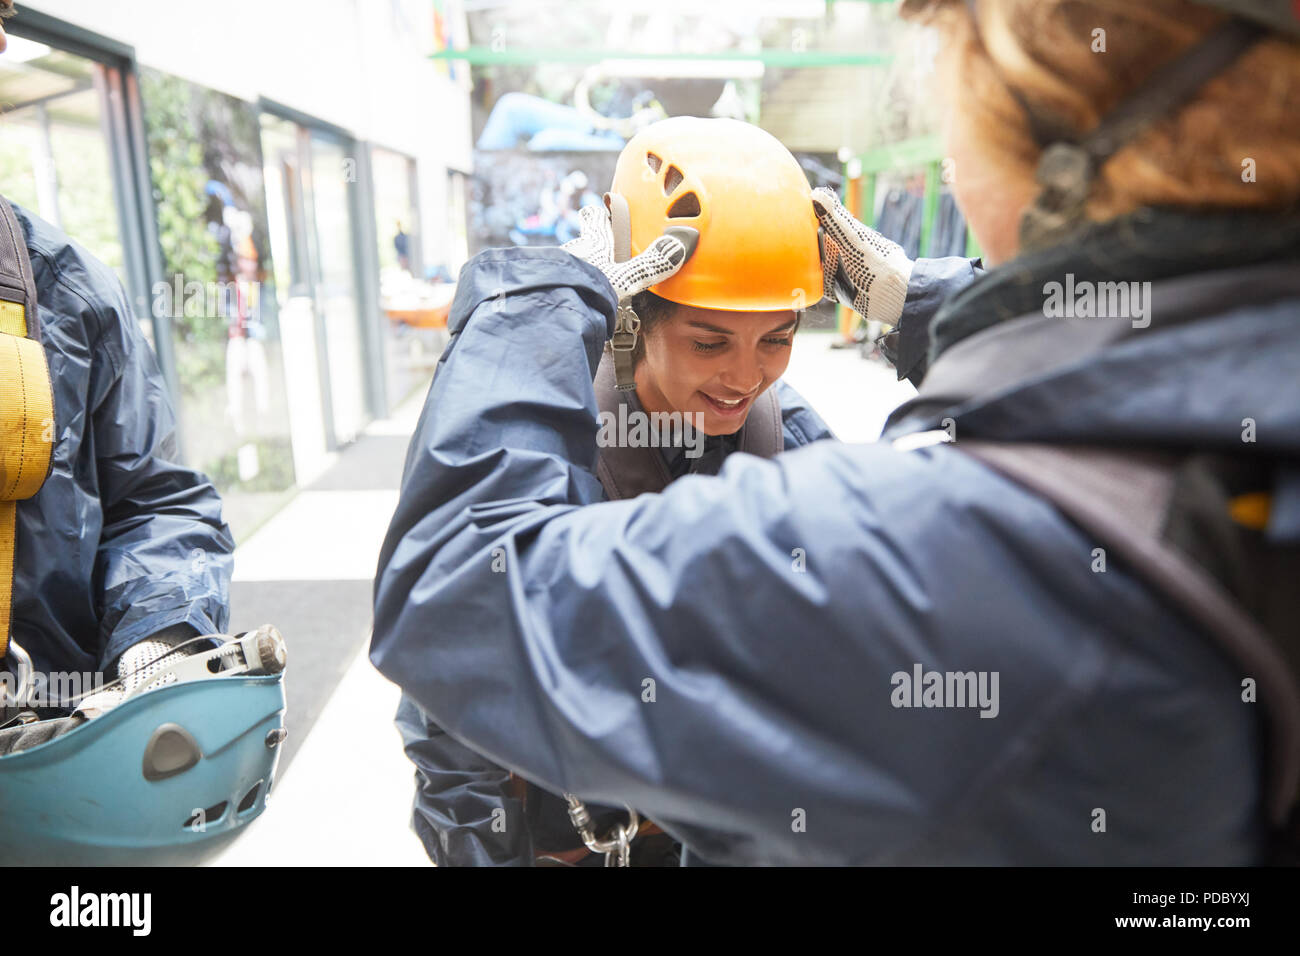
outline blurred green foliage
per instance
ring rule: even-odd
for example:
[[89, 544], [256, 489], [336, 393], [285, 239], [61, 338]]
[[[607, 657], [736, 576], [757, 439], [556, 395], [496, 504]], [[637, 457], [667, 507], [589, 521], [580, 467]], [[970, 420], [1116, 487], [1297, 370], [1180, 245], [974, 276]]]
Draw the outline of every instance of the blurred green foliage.
[[[12, 125], [6, 137], [0, 140], [0, 191], [6, 198], [32, 212], [39, 214], [39, 205], [35, 179], [33, 174], [29, 144], [13, 138]], [[10, 125], [10, 119], [6, 115], [5, 122]]]
[[292, 486], [295, 480], [291, 443], [288, 438], [262, 437], [251, 443], [257, 448], [259, 470], [255, 477], [245, 482], [240, 481], [237, 448], [206, 464], [207, 473], [217, 487], [223, 489], [237, 488], [245, 492], [276, 492]]
[[[36, 107], [27, 107], [4, 115], [4, 139], [0, 143], [0, 190], [10, 200], [59, 227], [76, 242], [123, 276], [123, 254], [107, 144], [99, 122], [97, 102], [90, 91], [64, 103], [65, 108], [48, 108], [43, 120]], [[57, 186], [57, 209], [42, 208], [36, 177], [36, 156], [49, 155], [54, 166], [45, 173], [53, 176]]]
[[[197, 132], [200, 126], [193, 86], [184, 80], [151, 70], [141, 71], [141, 91], [160, 244], [168, 283], [179, 273], [184, 281], [216, 282], [219, 242], [208, 229], [206, 214], [209, 199], [204, 189], [209, 178]], [[226, 319], [213, 313], [187, 317], [180, 303], [173, 303], [173, 333], [179, 383], [184, 392], [193, 395], [224, 382]]]
[[117, 272], [120, 278], [124, 273], [124, 260], [107, 142], [98, 124], [91, 126], [79, 125], [73, 116], [64, 121], [52, 110], [50, 136], [58, 182], [59, 202], [63, 230]]

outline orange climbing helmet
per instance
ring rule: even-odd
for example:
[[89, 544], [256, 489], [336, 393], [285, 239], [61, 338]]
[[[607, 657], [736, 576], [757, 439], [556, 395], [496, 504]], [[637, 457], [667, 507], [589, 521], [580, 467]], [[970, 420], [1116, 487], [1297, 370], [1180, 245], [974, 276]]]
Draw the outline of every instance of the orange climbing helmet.
[[810, 307], [822, 297], [823, 281], [818, 239], [818, 222], [811, 200], [811, 188], [797, 160], [779, 140], [758, 127], [737, 120], [675, 117], [652, 124], [629, 141], [619, 157], [607, 203], [610, 208], [618, 260], [639, 254], [670, 227], [689, 227], [699, 231], [698, 245], [682, 269], [650, 290], [673, 302], [705, 308], [736, 311], [778, 311]]

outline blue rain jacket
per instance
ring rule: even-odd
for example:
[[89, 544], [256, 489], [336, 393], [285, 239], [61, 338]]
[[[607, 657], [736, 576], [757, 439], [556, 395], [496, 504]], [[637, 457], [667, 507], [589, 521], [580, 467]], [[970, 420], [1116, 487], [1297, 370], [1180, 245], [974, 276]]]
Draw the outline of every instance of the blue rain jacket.
[[[539, 845], [562, 846], [576, 843], [577, 838], [566, 816], [525, 811], [518, 780], [512, 780], [508, 771], [481, 756], [439, 727], [410, 696], [403, 696], [395, 719], [407, 754], [416, 767], [413, 825], [432, 860], [440, 866], [532, 866]], [[773, 384], [780, 402], [785, 450], [835, 437], [827, 425], [794, 389], [781, 380]], [[605, 813], [601, 808], [588, 807], [603, 834], [612, 822], [626, 819], [622, 810]]]
[[175, 418], [162, 375], [116, 274], [58, 230], [15, 205], [14, 211], [25, 236], [35, 282], [43, 342], [53, 387], [56, 435], [51, 475], [35, 497], [18, 503], [12, 637], [31, 654], [36, 670], [103, 671], [130, 645], [166, 629], [192, 628], [196, 634], [219, 633], [226, 625], [233, 542], [221, 515], [221, 501], [209, 479], [176, 462]]
[[[960, 452], [960, 442], [903, 452], [888, 444], [815, 443], [768, 460], [733, 454], [717, 477], [684, 477], [659, 494], [605, 503], [593, 467], [597, 427], [591, 377], [614, 320], [615, 296], [599, 271], [555, 249], [483, 252], [464, 269], [452, 313], [452, 338], [411, 445], [401, 493], [376, 576], [372, 662], [452, 736], [527, 778], [598, 804], [633, 804], [708, 862], [755, 864], [1244, 864], [1263, 854], [1260, 717], [1240, 700], [1239, 676], [1212, 642], [1122, 567], [1092, 571], [1092, 540], [1051, 505]], [[1299, 341], [1294, 324], [1300, 290], [1288, 301], [1250, 302], [1251, 276], [1219, 273], [1218, 318], [1170, 327], [1037, 370], [1033, 361], [991, 394], [920, 404], [894, 431], [934, 428], [951, 416], [960, 434], [1066, 441], [1189, 439], [1237, 448], [1245, 409], [1258, 421], [1263, 451], [1300, 453]], [[926, 673], [980, 673], [987, 699], [937, 708], [922, 695]], [[974, 268], [920, 263], [912, 283], [947, 284], [948, 297], [974, 278]], [[1018, 329], [999, 324], [967, 341], [998, 334], [1013, 348]]]

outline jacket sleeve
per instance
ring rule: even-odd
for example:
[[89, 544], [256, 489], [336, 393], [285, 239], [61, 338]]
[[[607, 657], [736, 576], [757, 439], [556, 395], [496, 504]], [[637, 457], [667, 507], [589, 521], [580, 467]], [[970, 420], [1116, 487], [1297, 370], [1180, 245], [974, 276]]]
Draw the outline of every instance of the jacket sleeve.
[[898, 325], [882, 338], [882, 351], [896, 370], [899, 380], [907, 379], [918, 388], [928, 368], [929, 329], [941, 305], [973, 282], [983, 271], [981, 260], [958, 257], [936, 259], [917, 259], [914, 265], [902, 313]]
[[221, 513], [221, 500], [209, 479], [177, 462], [174, 413], [152, 350], [144, 338], [119, 282], [96, 276], [105, 298], [92, 304], [100, 333], [93, 349], [89, 400], [99, 489], [104, 517], [96, 558], [96, 581], [101, 583], [100, 631], [101, 667], [108, 667], [127, 647], [166, 629], [192, 628], [196, 634], [221, 633], [227, 622], [233, 542]]
[[532, 866], [533, 846], [522, 802], [512, 790], [509, 771], [492, 763], [442, 730], [409, 697], [403, 695], [395, 719], [407, 755], [416, 768], [412, 824], [430, 859], [439, 866]]
[[[733, 455], [718, 477], [685, 477], [658, 494], [605, 503], [592, 470], [597, 426], [591, 380], [615, 305], [604, 277], [558, 250], [486, 252], [465, 268], [453, 313], [453, 340], [434, 383], [407, 461], [401, 496], [378, 565], [371, 658], [431, 719], [490, 759], [550, 788], [602, 804], [636, 806], [712, 862], [862, 862], [895, 854], [1007, 775], [1006, 750], [1026, 754], [1023, 727], [1044, 728], [1079, 695], [1056, 677], [1072, 665], [1055, 637], [1026, 649], [1019, 635], [1069, 632], [1071, 623], [1045, 613], [1046, 601], [1028, 600], [985, 621], [975, 612], [1013, 576], [1026, 588], [1070, 573], [1079, 541], [1061, 542], [1062, 525], [1049, 506], [1020, 495], [950, 448], [898, 454], [885, 447], [822, 442], [767, 460]], [[891, 704], [891, 681], [916, 663], [939, 669], [1018, 670], [1018, 694], [1005, 696], [996, 722], [967, 711], [904, 711]], [[1007, 527], [1030, 527], [1022, 553], [1006, 546]], [[999, 562], [969, 562], [984, 546], [1003, 555]], [[1005, 527], [988, 512], [1006, 500]], [[971, 548], [948, 548], [943, 542], [964, 535]]]
[[[416, 768], [412, 823], [430, 858], [440, 866], [532, 866], [533, 846], [523, 806], [513, 791], [509, 772], [442, 729], [413, 699], [404, 695], [396, 720], [406, 754]], [[546, 316], [551, 295], [567, 309], [613, 308], [612, 292], [599, 272], [557, 250], [522, 258], [508, 250], [494, 250], [476, 257], [463, 271], [449, 321], [452, 339], [439, 364], [456, 368], [478, 361], [473, 344], [464, 354], [456, 352], [465, 320], [473, 310], [484, 303], [489, 316], [504, 316], [508, 310], [515, 322], [534, 323], [516, 335], [522, 345], [530, 332], [549, 340]], [[430, 414], [449, 415], [467, 395], [444, 393], [439, 384], [453, 373], [440, 369], [426, 406]], [[562, 383], [561, 375], [570, 370], [590, 381], [595, 369], [587, 370], [589, 355], [580, 341], [567, 363], [547, 379], [553, 385]], [[504, 379], [495, 385], [503, 422], [509, 415], [509, 381]], [[524, 375], [530, 374], [529, 358], [515, 352], [512, 367], [492, 371]], [[581, 390], [572, 390], [566, 403], [580, 402]], [[562, 287], [566, 282], [587, 290], [571, 293]], [[590, 470], [594, 463], [594, 454], [583, 459]], [[561, 347], [558, 341], [548, 346], [552, 351]], [[513, 282], [507, 298], [506, 282]], [[597, 343], [596, 360], [603, 341]]]

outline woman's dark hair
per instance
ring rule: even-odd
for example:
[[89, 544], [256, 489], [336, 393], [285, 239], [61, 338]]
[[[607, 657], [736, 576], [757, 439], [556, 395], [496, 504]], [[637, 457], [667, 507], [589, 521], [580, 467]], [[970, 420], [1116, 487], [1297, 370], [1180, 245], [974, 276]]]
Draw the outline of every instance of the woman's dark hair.
[[[645, 335], [658, 324], [671, 316], [678, 305], [647, 290], [633, 296], [630, 304], [641, 321], [641, 326], [633, 354], [634, 365], [639, 363], [645, 355]], [[797, 332], [803, 313], [796, 313], [797, 319], [794, 331]]]
[[632, 296], [631, 306], [642, 322], [633, 355], [634, 364], [639, 364], [645, 353], [645, 336], [655, 326], [671, 316], [678, 305], [647, 290]]

